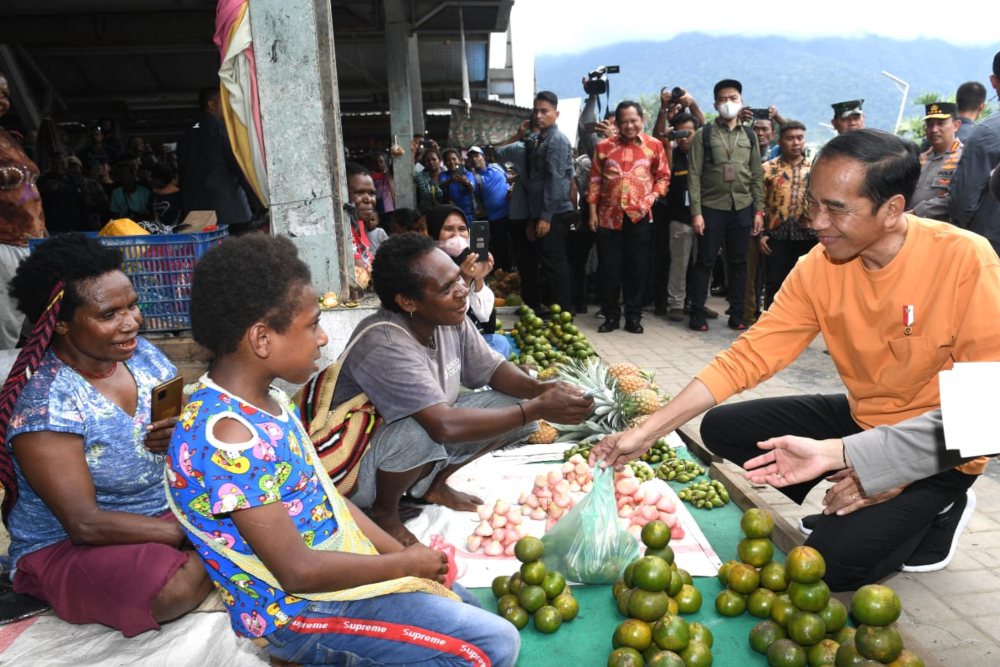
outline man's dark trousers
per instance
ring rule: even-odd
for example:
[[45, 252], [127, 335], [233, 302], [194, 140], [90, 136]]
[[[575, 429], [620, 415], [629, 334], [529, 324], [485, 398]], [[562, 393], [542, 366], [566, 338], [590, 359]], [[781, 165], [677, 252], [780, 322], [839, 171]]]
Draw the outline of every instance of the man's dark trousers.
[[[890, 500], [865, 507], [843, 516], [824, 514], [805, 543], [822, 553], [827, 563], [826, 582], [832, 591], [854, 590], [865, 584], [873, 583], [898, 570], [920, 545], [940, 511], [963, 496], [977, 477], [952, 469], [912, 483], [900, 494]], [[710, 451], [742, 467], [747, 460], [762, 453], [756, 443], [784, 435], [795, 435], [815, 439], [841, 438], [858, 433], [863, 429], [853, 420], [847, 396], [813, 394], [742, 401], [722, 405], [707, 411], [701, 425], [702, 441]], [[792, 485], [778, 490], [800, 505], [808, 493], [822, 478], [817, 478], [808, 482]]]
[[[549, 233], [543, 238], [528, 242], [523, 250], [520, 266], [522, 282], [522, 294], [526, 304], [536, 309], [542, 305], [549, 306], [556, 303], [566, 312], [573, 312], [571, 280], [567, 249], [567, 238], [570, 232], [570, 226], [576, 223], [578, 216], [576, 210], [554, 215], [550, 225]], [[544, 296], [541, 284], [544, 279]], [[541, 271], [539, 276], [539, 264]]]
[[704, 235], [698, 240], [698, 246], [692, 297], [691, 324], [696, 325], [705, 324], [705, 304], [714, 265], [720, 249], [724, 241], [727, 262], [729, 283], [727, 287], [727, 293], [730, 306], [731, 320], [742, 321], [747, 265], [746, 254], [752, 228], [754, 214], [752, 205], [742, 209], [726, 211], [704, 207], [702, 212], [705, 223]]
[[626, 321], [638, 323], [641, 319], [644, 291], [649, 264], [649, 255], [653, 232], [649, 214], [636, 223], [624, 214], [621, 231], [598, 227], [597, 234], [601, 301], [603, 315], [610, 320], [620, 320], [619, 292], [623, 294]]

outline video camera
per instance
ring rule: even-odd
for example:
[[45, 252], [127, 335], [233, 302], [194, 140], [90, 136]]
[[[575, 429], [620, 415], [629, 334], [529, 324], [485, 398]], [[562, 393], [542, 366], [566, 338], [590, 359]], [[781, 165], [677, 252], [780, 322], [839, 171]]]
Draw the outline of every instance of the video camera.
[[588, 73], [587, 79], [584, 83], [584, 90], [589, 95], [601, 95], [608, 92], [607, 74], [619, 73], [620, 67], [616, 65], [610, 66], [602, 66]]

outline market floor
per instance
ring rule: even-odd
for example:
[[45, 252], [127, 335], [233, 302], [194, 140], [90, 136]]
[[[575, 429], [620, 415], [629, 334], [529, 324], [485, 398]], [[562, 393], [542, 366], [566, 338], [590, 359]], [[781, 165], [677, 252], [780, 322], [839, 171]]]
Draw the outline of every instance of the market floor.
[[[1000, 463], [994, 461], [974, 487], [977, 495], [977, 509], [960, 540], [958, 553], [945, 571], [923, 574], [896, 574], [885, 581], [899, 593], [905, 610], [899, 623], [922, 642], [921, 653], [937, 658], [943, 666], [992, 667], [1000, 662], [1000, 590]], [[689, 330], [686, 322], [671, 322], [647, 312], [643, 319], [644, 335], [634, 335], [621, 330], [599, 335], [596, 330], [602, 320], [594, 316], [595, 305], [588, 315], [577, 315], [576, 322], [598, 353], [610, 363], [628, 360], [656, 373], [656, 382], [667, 394], [676, 394], [696, 372], [737, 337], [737, 333], [727, 328], [725, 319], [709, 320], [710, 330], [704, 333]], [[821, 338], [816, 339], [791, 366], [756, 388], [730, 400], [742, 400], [792, 394], [844, 392], [843, 386]], [[794, 504], [772, 489], [765, 488], [761, 491], [776, 512], [795, 525], [801, 516], [819, 511], [823, 488], [815, 489], [802, 507]], [[724, 300], [713, 296], [707, 305], [723, 313], [727, 306]], [[693, 420], [684, 431], [697, 438], [700, 419]]]

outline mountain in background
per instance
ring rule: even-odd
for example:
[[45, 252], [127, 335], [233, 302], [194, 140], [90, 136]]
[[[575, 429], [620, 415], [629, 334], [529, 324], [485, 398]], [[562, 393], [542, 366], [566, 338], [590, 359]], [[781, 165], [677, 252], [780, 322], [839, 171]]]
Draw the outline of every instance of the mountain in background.
[[866, 126], [893, 131], [902, 94], [891, 80], [880, 74], [883, 69], [911, 84], [903, 119], [923, 114], [923, 109], [913, 105], [913, 100], [926, 93], [937, 93], [950, 98], [961, 83], [974, 80], [986, 86], [989, 99], [997, 99], [989, 83], [992, 60], [1000, 45], [962, 48], [937, 40], [900, 41], [876, 37], [799, 40], [777, 37], [714, 36], [698, 33], [686, 33], [663, 42], [633, 42], [595, 48], [578, 54], [536, 57], [537, 89], [554, 91], [561, 97], [583, 97], [581, 77], [601, 65], [619, 65], [622, 73], [609, 75], [612, 107], [622, 99], [657, 96], [662, 86], [679, 86], [691, 92], [706, 112], [712, 112], [712, 85], [721, 78], [736, 78], [742, 82], [744, 103], [756, 107], [776, 106], [784, 117], [802, 120], [810, 129], [810, 142], [824, 142], [834, 134], [818, 123], [830, 124], [832, 102], [861, 98], [865, 99]]

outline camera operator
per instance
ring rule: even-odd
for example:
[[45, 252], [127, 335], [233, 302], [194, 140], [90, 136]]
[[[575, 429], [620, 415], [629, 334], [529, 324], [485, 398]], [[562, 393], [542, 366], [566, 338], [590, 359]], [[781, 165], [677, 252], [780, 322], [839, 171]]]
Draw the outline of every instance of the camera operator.
[[[673, 124], [672, 119], [678, 114], [683, 112], [691, 115], [699, 128], [706, 123], [705, 115], [692, 95], [687, 91], [679, 87], [670, 88], [665, 86], [660, 91], [660, 106], [652, 134], [662, 141], [669, 142], [666, 138], [668, 126]], [[668, 142], [663, 146], [669, 155], [672, 150]]]

